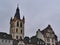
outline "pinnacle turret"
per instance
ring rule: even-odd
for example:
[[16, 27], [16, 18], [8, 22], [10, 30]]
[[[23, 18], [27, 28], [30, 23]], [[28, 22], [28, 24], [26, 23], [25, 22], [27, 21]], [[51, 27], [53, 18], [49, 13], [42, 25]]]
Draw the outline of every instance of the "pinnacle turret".
[[23, 21], [25, 24], [25, 17], [23, 15]]

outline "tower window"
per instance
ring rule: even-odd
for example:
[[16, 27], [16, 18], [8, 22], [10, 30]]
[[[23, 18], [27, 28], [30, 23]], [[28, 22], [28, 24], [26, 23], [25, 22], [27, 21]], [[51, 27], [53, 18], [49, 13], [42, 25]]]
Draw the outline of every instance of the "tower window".
[[20, 23], [20, 27], [22, 27], [22, 23]]
[[22, 39], [21, 35], [20, 38], [21, 39]]
[[16, 39], [18, 39], [18, 36], [16, 36]]
[[16, 27], [16, 32], [18, 32], [18, 29]]
[[21, 35], [22, 33], [22, 28], [21, 30]]
[[19, 22], [17, 22], [17, 27], [19, 27]]

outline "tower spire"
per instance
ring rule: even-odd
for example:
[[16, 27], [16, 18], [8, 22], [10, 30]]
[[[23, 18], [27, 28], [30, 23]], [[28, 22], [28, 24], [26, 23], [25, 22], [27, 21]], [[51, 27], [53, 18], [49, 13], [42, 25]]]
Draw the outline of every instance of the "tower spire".
[[17, 3], [17, 7], [16, 12], [14, 17], [17, 17], [15, 18], [20, 19], [20, 12], [18, 4]]

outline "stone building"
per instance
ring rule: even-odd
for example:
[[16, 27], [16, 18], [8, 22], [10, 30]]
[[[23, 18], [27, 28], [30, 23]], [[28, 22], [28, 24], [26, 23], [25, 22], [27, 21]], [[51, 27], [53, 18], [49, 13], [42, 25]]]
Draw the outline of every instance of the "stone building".
[[58, 40], [57, 37], [52, 28], [51, 25], [48, 25], [46, 28], [41, 31], [44, 36], [45, 44], [46, 45], [57, 45]]
[[23, 19], [20, 18], [20, 14], [19, 7], [17, 7], [16, 12], [14, 18], [11, 17], [10, 22], [10, 34], [11, 34], [13, 39], [17, 39], [17, 40], [22, 38], [23, 40], [24, 38], [24, 27], [25, 19], [23, 15]]

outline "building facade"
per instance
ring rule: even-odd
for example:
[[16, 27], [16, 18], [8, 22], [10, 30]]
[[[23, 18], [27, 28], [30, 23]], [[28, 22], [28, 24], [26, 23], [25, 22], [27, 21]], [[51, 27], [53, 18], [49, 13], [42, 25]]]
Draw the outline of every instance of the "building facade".
[[44, 36], [45, 44], [46, 45], [59, 45], [57, 44], [58, 40], [57, 37], [52, 28], [51, 25], [48, 25], [45, 29], [41, 31]]

